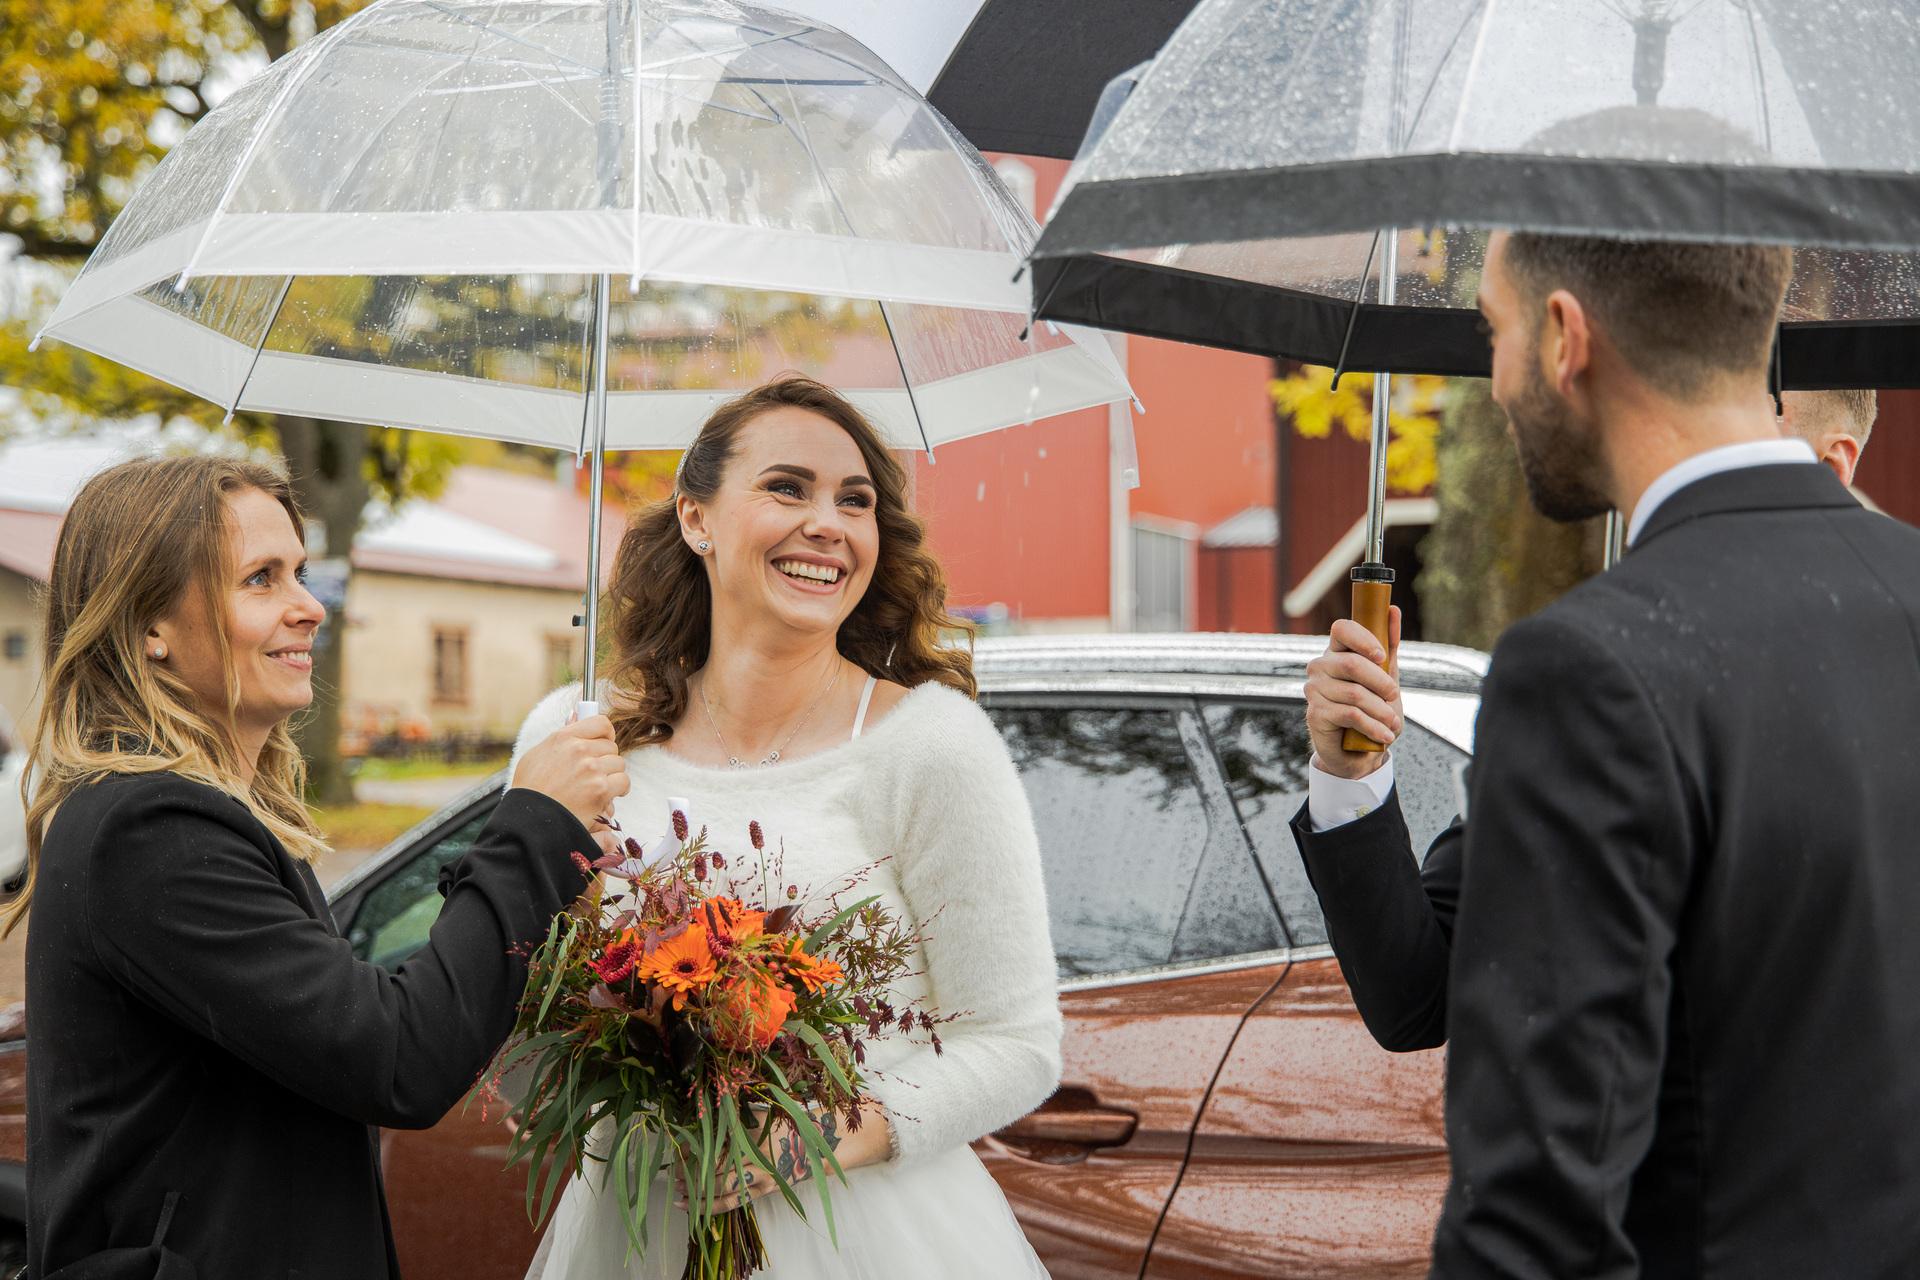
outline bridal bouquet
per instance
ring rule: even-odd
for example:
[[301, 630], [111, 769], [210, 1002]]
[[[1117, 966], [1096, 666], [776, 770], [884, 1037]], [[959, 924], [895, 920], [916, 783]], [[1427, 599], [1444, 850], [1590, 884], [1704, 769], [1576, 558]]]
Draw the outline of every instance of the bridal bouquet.
[[[765, 1177], [804, 1216], [796, 1184], [811, 1178], [830, 1234], [834, 1222], [827, 1173], [845, 1178], [834, 1153], [838, 1123], [859, 1127], [866, 1046], [879, 1036], [922, 1036], [938, 1051], [940, 1017], [890, 1002], [889, 986], [908, 971], [920, 939], [871, 896], [855, 898], [867, 873], [847, 878], [817, 902], [781, 881], [781, 855], [769, 854], [758, 822], [748, 828], [753, 857], [733, 859], [748, 878], [734, 879], [728, 856], [710, 844], [707, 829], [691, 832], [684, 801], [672, 800], [672, 830], [649, 846], [627, 837], [621, 851], [589, 865], [606, 878], [602, 910], [559, 917], [534, 953], [516, 1025], [489, 1081], [496, 1086], [509, 1066], [532, 1064], [508, 1161], [530, 1160], [526, 1205], [536, 1223], [544, 1221], [569, 1162], [584, 1174], [590, 1161], [606, 1163], [606, 1191], [623, 1205], [631, 1249], [645, 1253], [649, 1202], [660, 1195], [656, 1177], [670, 1172], [684, 1191], [690, 1245], [683, 1280], [739, 1280], [766, 1264], [751, 1200], [723, 1210], [716, 1199]], [[611, 1136], [589, 1145], [589, 1133], [608, 1121]]]

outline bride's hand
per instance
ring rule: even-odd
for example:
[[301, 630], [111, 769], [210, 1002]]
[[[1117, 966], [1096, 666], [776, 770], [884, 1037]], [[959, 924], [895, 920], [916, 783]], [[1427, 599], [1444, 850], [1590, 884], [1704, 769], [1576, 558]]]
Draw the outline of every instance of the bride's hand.
[[[828, 1113], [816, 1117], [823, 1139], [844, 1171], [885, 1161], [890, 1156], [890, 1137], [885, 1111], [871, 1099], [860, 1103], [860, 1126], [852, 1130], [840, 1114]], [[761, 1145], [762, 1154], [790, 1186], [797, 1188], [813, 1177], [813, 1167], [804, 1144], [789, 1121], [776, 1122]], [[750, 1160], [746, 1164], [743, 1183], [737, 1183], [729, 1164], [716, 1169], [713, 1211], [719, 1214], [778, 1191], [778, 1182]], [[684, 1210], [688, 1200], [682, 1184], [675, 1204]]]

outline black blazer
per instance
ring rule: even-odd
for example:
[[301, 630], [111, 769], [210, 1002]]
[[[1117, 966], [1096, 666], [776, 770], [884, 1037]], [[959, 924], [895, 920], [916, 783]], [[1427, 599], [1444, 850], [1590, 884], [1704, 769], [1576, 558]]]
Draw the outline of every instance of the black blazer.
[[1326, 831], [1314, 831], [1305, 804], [1291, 821], [1294, 837], [1319, 900], [1331, 944], [1366, 1027], [1381, 1046], [1396, 1053], [1430, 1049], [1446, 1043], [1447, 989], [1451, 944], [1462, 874], [1463, 824], [1457, 820], [1434, 839], [1423, 863], [1415, 867], [1411, 840], [1395, 787], [1381, 805], [1359, 818]]
[[[1364, 819], [1377, 838], [1364, 867], [1334, 869], [1334, 841], [1367, 832], [1304, 833], [1303, 847], [1324, 902], [1356, 884], [1411, 923], [1400, 954], [1369, 951], [1358, 914], [1342, 908], [1347, 969], [1412, 1039], [1451, 1035], [1446, 1121], [1455, 1172], [1434, 1246], [1436, 1276], [1911, 1277], [1920, 1269], [1920, 907], [1920, 532], [1862, 509], [1823, 467], [1767, 466], [1710, 476], [1679, 491], [1656, 511], [1622, 563], [1505, 634], [1483, 692], [1468, 824], [1439, 840], [1418, 877], [1400, 832], [1395, 872], [1391, 805]], [[1394, 964], [1424, 973], [1446, 947], [1449, 895], [1457, 899], [1446, 998], [1379, 997]]]
[[470, 1087], [508, 1031], [525, 979], [525, 960], [509, 952], [538, 938], [588, 883], [568, 854], [595, 852], [588, 833], [566, 809], [540, 793], [511, 789], [455, 874], [430, 942], [395, 974], [357, 960], [339, 934], [311, 868], [290, 856], [242, 803], [212, 788], [168, 774], [111, 777], [75, 792], [58, 810], [41, 853], [28, 938], [27, 1188], [29, 1273], [34, 1279], [373, 1280], [398, 1275], [380, 1179], [378, 1127], [417, 1128], [434, 1125]]

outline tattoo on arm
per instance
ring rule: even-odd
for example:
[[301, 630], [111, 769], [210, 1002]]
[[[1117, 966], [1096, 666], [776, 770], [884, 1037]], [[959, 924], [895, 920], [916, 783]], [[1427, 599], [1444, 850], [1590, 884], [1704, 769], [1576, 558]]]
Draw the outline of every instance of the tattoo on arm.
[[[787, 1133], [780, 1138], [775, 1168], [780, 1178], [790, 1183], [811, 1177], [812, 1165], [807, 1159], [804, 1145], [796, 1133]], [[819, 1126], [825, 1145], [829, 1151], [837, 1151], [843, 1139], [839, 1117], [834, 1112], [827, 1112], [818, 1119]]]

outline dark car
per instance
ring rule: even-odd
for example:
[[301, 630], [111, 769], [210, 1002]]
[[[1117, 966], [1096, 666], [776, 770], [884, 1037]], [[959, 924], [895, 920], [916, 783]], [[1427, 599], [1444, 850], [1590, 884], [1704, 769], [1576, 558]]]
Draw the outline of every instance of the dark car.
[[[1037, 1112], [976, 1144], [1055, 1278], [1423, 1276], [1448, 1169], [1442, 1134], [1442, 1054], [1388, 1055], [1365, 1032], [1326, 941], [1326, 929], [1286, 823], [1304, 799], [1309, 748], [1301, 693], [1305, 666], [1324, 643], [1308, 637], [1180, 635], [983, 640], [976, 653], [982, 700], [1019, 764], [1040, 832], [1066, 1025], [1063, 1085]], [[384, 1133], [385, 1186], [408, 1280], [520, 1280], [538, 1239], [524, 1212], [524, 1172], [503, 1172], [509, 1121], [474, 1104], [427, 1131]], [[439, 909], [438, 869], [464, 852], [491, 813], [506, 779], [490, 778], [348, 876], [331, 893], [335, 913], [360, 957], [395, 967], [423, 943]], [[1407, 643], [1400, 657], [1409, 726], [1394, 754], [1402, 802], [1420, 849], [1459, 810], [1485, 656], [1471, 650]], [[20, 1222], [24, 1053], [0, 1045], [0, 1159], [0, 1214]]]

